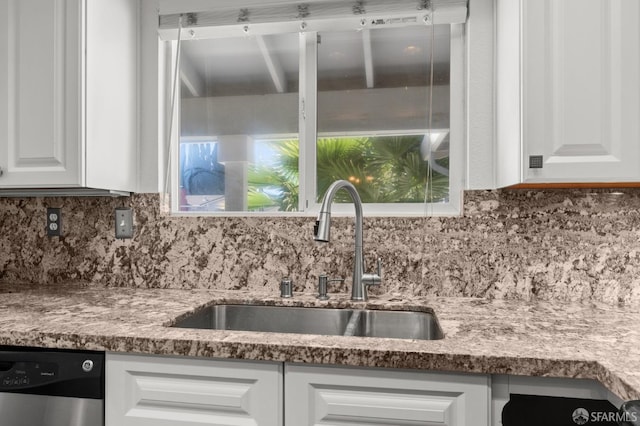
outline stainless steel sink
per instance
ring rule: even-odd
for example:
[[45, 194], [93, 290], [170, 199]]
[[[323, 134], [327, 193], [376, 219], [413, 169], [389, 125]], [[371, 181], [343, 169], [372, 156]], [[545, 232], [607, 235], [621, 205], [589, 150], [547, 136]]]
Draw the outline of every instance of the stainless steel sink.
[[322, 309], [252, 305], [214, 305], [198, 311], [191, 315], [177, 321], [174, 327], [226, 330], [235, 330], [271, 332], [333, 335], [342, 335], [345, 328], [351, 316], [351, 310], [335, 309]]
[[214, 305], [177, 319], [173, 327], [188, 328], [288, 333], [396, 338], [430, 340], [443, 338], [443, 334], [435, 316], [427, 312], [317, 308], [250, 305]]
[[413, 339], [431, 340], [444, 338], [443, 333], [434, 315], [426, 312], [404, 311], [364, 310], [360, 311], [354, 311], [351, 322], [355, 324], [353, 331], [354, 336]]

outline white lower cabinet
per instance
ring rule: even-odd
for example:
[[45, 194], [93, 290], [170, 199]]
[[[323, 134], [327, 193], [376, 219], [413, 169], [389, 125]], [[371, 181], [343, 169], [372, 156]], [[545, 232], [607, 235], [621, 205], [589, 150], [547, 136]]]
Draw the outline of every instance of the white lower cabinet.
[[354, 426], [376, 425], [401, 426], [488, 426], [490, 419], [490, 375], [443, 373], [371, 368], [344, 367], [179, 357], [150, 356], [108, 353], [106, 364], [106, 426], [180, 426], [213, 425], [300, 426], [313, 425]]
[[197, 358], [131, 355], [108, 353], [106, 359], [106, 386], [105, 413], [107, 426], [194, 426], [198, 425], [269, 426], [282, 426], [282, 363], [226, 360], [216, 360]]
[[502, 412], [513, 394], [601, 400], [608, 400], [617, 408], [624, 402], [595, 380], [540, 377], [430, 372], [423, 371], [317, 365], [270, 362], [108, 353], [106, 357], [106, 397], [105, 402], [106, 426], [236, 426], [240, 425], [269, 426], [414, 426], [502, 426]]
[[489, 392], [490, 378], [486, 375], [458, 374], [383, 369], [294, 365], [288, 363], [285, 367], [285, 417], [287, 425], [329, 425], [342, 426], [369, 425], [408, 426], [412, 425], [431, 426], [485, 426], [489, 424]]

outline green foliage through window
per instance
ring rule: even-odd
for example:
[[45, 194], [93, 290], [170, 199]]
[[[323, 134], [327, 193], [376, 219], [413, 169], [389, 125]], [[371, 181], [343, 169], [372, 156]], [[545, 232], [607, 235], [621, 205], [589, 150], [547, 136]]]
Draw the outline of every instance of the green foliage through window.
[[[449, 192], [449, 176], [430, 169], [429, 162], [424, 159], [421, 150], [423, 135], [403, 135], [401, 136], [347, 137], [319, 138], [317, 142], [317, 198], [318, 202], [332, 181], [343, 179], [352, 182], [356, 187], [364, 203], [414, 203], [447, 201]], [[273, 164], [255, 165], [249, 170], [249, 210], [260, 210], [297, 211], [299, 195], [299, 145], [297, 140], [267, 141], [274, 154]], [[448, 170], [448, 156], [435, 161], [439, 170]], [[350, 202], [348, 195], [339, 193], [336, 198], [336, 202]]]

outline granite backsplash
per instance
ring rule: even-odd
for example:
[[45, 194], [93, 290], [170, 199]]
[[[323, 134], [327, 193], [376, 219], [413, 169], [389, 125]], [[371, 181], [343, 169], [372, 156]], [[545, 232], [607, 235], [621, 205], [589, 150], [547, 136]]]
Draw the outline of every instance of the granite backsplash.
[[[0, 198], [0, 280], [52, 284], [69, 280], [88, 281], [113, 287], [244, 289], [270, 289], [277, 294], [280, 279], [286, 275], [294, 279], [294, 291], [314, 292], [318, 274], [347, 277], [347, 283], [333, 286], [329, 292], [346, 292], [350, 281], [353, 257], [353, 218], [334, 218], [331, 242], [325, 245], [312, 241], [313, 217], [257, 218], [171, 217], [161, 212], [159, 194], [137, 194], [127, 198]], [[640, 189], [606, 190], [558, 190], [466, 191], [463, 216], [448, 218], [364, 218], [364, 240], [365, 262], [371, 270], [377, 257], [383, 258], [384, 284], [370, 293], [389, 293], [408, 298], [414, 295], [465, 296], [530, 300], [600, 301], [615, 304], [640, 304]], [[115, 207], [133, 207], [135, 234], [131, 240], [115, 240], [113, 218]], [[62, 207], [64, 237], [47, 237], [45, 231], [45, 212], [47, 207]]]

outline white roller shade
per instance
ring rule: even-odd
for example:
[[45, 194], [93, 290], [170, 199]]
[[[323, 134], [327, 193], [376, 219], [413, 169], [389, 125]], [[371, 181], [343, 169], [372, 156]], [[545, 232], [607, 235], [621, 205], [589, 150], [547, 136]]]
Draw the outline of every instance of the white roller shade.
[[244, 2], [232, 1], [205, 2], [197, 0], [185, 1], [174, 1], [162, 0], [160, 4], [160, 31], [176, 29], [181, 15], [183, 28], [225, 27], [243, 25], [253, 28], [259, 28], [265, 24], [270, 24], [287, 22], [295, 25], [298, 30], [303, 23], [312, 27], [320, 22], [349, 20], [360, 25], [378, 26], [422, 22], [437, 24], [457, 24], [466, 22], [468, 10], [467, 6], [468, 0], [347, 0], [299, 1], [249, 1]]

